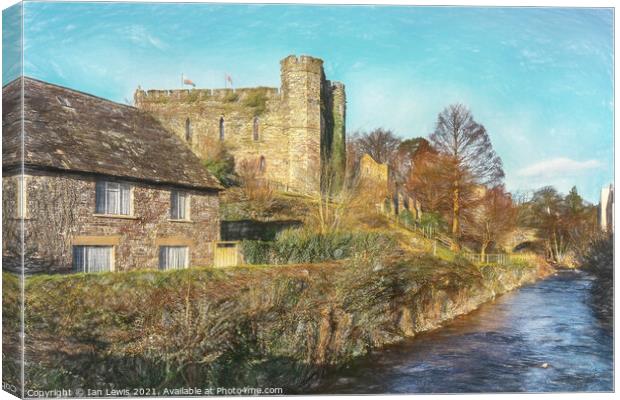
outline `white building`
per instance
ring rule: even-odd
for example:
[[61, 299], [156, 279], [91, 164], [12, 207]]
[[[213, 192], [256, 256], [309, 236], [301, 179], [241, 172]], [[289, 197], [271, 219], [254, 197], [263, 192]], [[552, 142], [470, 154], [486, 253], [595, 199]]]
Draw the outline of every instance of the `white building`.
[[601, 196], [599, 206], [599, 219], [601, 230], [608, 232], [614, 232], [614, 192], [613, 183], [608, 186], [602, 188], [601, 192]]

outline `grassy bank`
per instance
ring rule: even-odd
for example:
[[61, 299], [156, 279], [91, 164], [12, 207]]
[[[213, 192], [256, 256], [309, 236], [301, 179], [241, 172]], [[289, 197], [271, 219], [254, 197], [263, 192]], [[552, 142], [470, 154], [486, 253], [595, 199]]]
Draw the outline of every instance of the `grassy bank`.
[[[26, 290], [26, 386], [38, 389], [66, 388], [143, 387], [232, 386], [283, 387], [287, 393], [299, 391], [317, 381], [325, 367], [344, 364], [372, 349], [438, 326], [443, 322], [473, 309], [498, 294], [535, 279], [538, 270], [527, 265], [475, 267], [469, 264], [449, 262], [423, 255], [382, 259], [352, 259], [322, 263], [266, 267], [246, 267], [222, 270], [194, 269], [167, 272], [147, 271], [123, 273], [81, 274], [66, 276], [36, 276], [28, 278]], [[3, 310], [7, 319], [17, 318], [15, 308], [4, 302]], [[5, 288], [17, 287], [9, 283], [18, 278], [4, 272]]]

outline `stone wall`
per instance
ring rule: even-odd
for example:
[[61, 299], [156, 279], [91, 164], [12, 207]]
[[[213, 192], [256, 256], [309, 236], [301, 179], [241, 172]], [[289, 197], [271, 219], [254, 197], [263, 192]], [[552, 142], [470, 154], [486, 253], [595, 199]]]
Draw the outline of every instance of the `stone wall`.
[[278, 233], [287, 229], [302, 227], [303, 221], [295, 220], [262, 221], [250, 220], [239, 220], [235, 221], [221, 221], [220, 233], [222, 240], [229, 241], [254, 240], [259, 240], [266, 241], [275, 240]]
[[281, 89], [264, 87], [232, 89], [152, 90], [145, 91], [138, 88], [133, 98], [137, 107], [154, 115], [167, 129], [183, 138], [191, 149], [202, 158], [211, 158], [221, 145], [234, 156], [237, 169], [245, 160], [255, 163], [262, 159], [264, 167], [262, 174], [280, 189], [300, 193], [316, 192], [320, 187], [322, 166], [329, 164], [337, 169], [339, 175], [344, 175], [345, 145], [345, 116], [346, 102], [344, 85], [326, 80], [323, 69], [323, 61], [309, 56], [289, 56], [281, 61]]
[[[114, 270], [119, 271], [153, 268], [158, 268], [158, 246], [163, 245], [181, 245], [190, 247], [190, 266], [210, 266], [213, 260], [212, 242], [219, 239], [219, 199], [216, 192], [204, 192], [184, 189], [190, 196], [190, 221], [170, 221], [170, 188], [138, 183], [133, 184], [133, 216], [100, 216], [95, 214], [95, 178], [85, 176], [33, 173], [26, 177], [27, 197], [27, 213], [24, 224], [26, 272], [71, 272], [72, 245], [87, 244], [114, 245]], [[17, 176], [3, 177], [3, 203], [4, 213], [3, 234], [7, 237], [17, 237], [19, 230], [19, 218], [7, 219], [14, 214], [16, 194]], [[3, 263], [7, 269], [19, 269], [19, 254], [14, 247], [17, 239], [3, 244]]]

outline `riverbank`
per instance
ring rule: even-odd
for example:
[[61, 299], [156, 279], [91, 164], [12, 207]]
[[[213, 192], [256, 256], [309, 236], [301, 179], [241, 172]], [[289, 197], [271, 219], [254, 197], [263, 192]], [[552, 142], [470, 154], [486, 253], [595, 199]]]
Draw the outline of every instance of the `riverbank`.
[[537, 392], [596, 392], [613, 390], [613, 333], [604, 327], [591, 304], [594, 278], [591, 274], [573, 269], [557, 270], [552, 276], [517, 289], [481, 306], [472, 312], [454, 319], [438, 329], [381, 349], [359, 359], [344, 368], [329, 370], [320, 386], [312, 390], [310, 394], [387, 394]]
[[[388, 260], [348, 260], [318, 264], [224, 269], [193, 269], [167, 272], [145, 271], [116, 274], [112, 273], [29, 277], [26, 284], [26, 386], [31, 389], [129, 387], [177, 388], [198, 386], [253, 387], [283, 387], [285, 393], [297, 393], [316, 384], [325, 368], [346, 364], [371, 350], [435, 328], [459, 315], [469, 312], [498, 295], [535, 280], [548, 273], [543, 269], [525, 264], [477, 267], [465, 262], [449, 262], [425, 255], [402, 255]], [[18, 320], [16, 307], [3, 302], [4, 320]], [[15, 275], [3, 273], [5, 291], [17, 288]], [[11, 343], [5, 343], [5, 348], [10, 351]]]

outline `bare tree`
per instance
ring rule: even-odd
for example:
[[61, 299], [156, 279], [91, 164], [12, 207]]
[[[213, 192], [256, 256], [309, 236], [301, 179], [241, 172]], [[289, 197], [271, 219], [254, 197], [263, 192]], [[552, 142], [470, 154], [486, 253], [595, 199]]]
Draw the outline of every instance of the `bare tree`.
[[347, 134], [346, 141], [346, 166], [345, 181], [349, 182], [357, 177], [359, 173], [360, 160], [363, 154], [359, 144], [360, 136], [360, 132], [355, 132], [352, 134]]
[[414, 193], [423, 206], [425, 212], [439, 213], [444, 214], [449, 208], [450, 181], [447, 175], [449, 161], [447, 157], [431, 152], [425, 152], [415, 158], [415, 168], [411, 172], [405, 182], [405, 188], [410, 192]]
[[475, 209], [473, 217], [468, 224], [469, 232], [480, 244], [480, 253], [483, 258], [488, 248], [493, 244], [496, 244], [504, 239], [507, 235], [511, 233], [516, 226], [517, 214], [517, 208], [513, 203], [510, 194], [506, 192], [503, 185], [499, 185], [486, 191], [478, 206]]
[[248, 206], [251, 214], [255, 218], [263, 214], [267, 211], [274, 205], [275, 201], [274, 191], [269, 182], [265, 177], [261, 159], [245, 160], [240, 162], [237, 168], [237, 174], [240, 179], [243, 192], [249, 202]]
[[358, 149], [362, 154], [367, 153], [378, 163], [391, 163], [396, 153], [401, 142], [400, 138], [396, 137], [392, 131], [381, 128], [377, 128], [370, 132], [366, 133], [361, 133], [356, 141]]
[[489, 137], [484, 126], [474, 121], [471, 111], [461, 104], [455, 104], [447, 107], [439, 114], [435, 130], [430, 137], [432, 146], [440, 153], [449, 159], [447, 166], [447, 175], [451, 183], [452, 225], [452, 234], [455, 251], [459, 249], [459, 239], [462, 233], [461, 216], [466, 209], [471, 206], [465, 197], [472, 192], [467, 189], [477, 185], [494, 186], [499, 183], [504, 176], [501, 160], [494, 151]]

